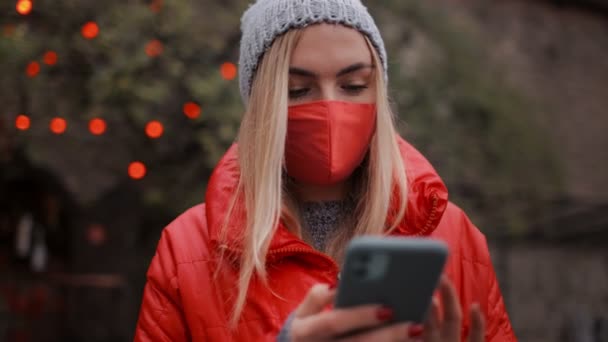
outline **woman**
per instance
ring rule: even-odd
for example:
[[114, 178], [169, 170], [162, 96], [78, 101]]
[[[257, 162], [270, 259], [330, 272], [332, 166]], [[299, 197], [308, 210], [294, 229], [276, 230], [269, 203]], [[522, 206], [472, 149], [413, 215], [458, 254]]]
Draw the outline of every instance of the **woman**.
[[429, 319], [424, 327], [397, 323], [354, 336], [349, 340], [410, 341], [410, 337], [430, 341], [457, 341], [468, 336], [470, 341], [515, 341], [490, 260], [485, 240], [460, 209], [448, 202], [446, 188], [430, 164], [396, 133], [387, 95], [387, 59], [383, 41], [374, 22], [360, 0], [259, 0], [243, 14], [240, 65], [240, 86], [246, 109], [236, 144], [222, 158], [209, 180], [205, 203], [191, 209], [165, 228], [150, 268], [135, 339], [139, 341], [308, 341], [332, 341], [339, 335], [355, 329], [376, 327], [391, 319], [391, 308], [368, 306], [346, 310], [329, 308], [335, 295], [335, 285], [346, 244], [353, 236], [367, 234], [431, 237], [444, 240], [450, 246], [450, 259]]

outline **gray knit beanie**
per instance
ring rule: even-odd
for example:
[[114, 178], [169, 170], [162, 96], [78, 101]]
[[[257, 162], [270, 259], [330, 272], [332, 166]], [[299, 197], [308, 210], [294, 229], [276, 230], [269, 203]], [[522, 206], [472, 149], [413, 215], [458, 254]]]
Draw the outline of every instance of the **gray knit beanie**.
[[340, 24], [354, 28], [366, 35], [370, 40], [377, 51], [382, 62], [386, 80], [387, 78], [387, 60], [385, 46], [375, 22], [364, 5], [358, 0], [257, 0], [257, 2], [250, 6], [241, 19], [242, 38], [240, 48], [239, 71], [240, 92], [245, 103], [247, 103], [251, 90], [252, 81], [261, 58], [277, 37], [294, 28], [299, 28], [322, 22]]

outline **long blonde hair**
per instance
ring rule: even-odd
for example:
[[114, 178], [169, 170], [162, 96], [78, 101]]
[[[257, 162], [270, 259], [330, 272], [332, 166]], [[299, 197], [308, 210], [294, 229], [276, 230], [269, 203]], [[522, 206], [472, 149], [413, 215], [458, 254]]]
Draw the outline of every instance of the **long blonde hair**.
[[[236, 327], [245, 304], [248, 290], [253, 277], [259, 278], [267, 287], [266, 256], [269, 246], [281, 219], [291, 231], [301, 236], [301, 226], [296, 202], [290, 194], [283, 177], [284, 169], [284, 154], [287, 129], [289, 67], [291, 56], [301, 35], [301, 30], [291, 30], [277, 39], [262, 58], [254, 79], [248, 105], [238, 135], [238, 155], [240, 178], [225, 224], [226, 229], [238, 198], [243, 200], [246, 215], [242, 254], [240, 262], [238, 292], [231, 316], [231, 327]], [[355, 185], [358, 193], [356, 207], [350, 220], [353, 226], [343, 231], [329, 243], [328, 254], [336, 259], [340, 259], [347, 241], [355, 235], [382, 234], [395, 228], [405, 218], [407, 203], [407, 182], [404, 165], [398, 145], [393, 113], [390, 107], [380, 58], [367, 37], [367, 43], [373, 57], [377, 95], [377, 124], [368, 155]], [[398, 206], [393, 212], [389, 213], [394, 199], [396, 193]]]

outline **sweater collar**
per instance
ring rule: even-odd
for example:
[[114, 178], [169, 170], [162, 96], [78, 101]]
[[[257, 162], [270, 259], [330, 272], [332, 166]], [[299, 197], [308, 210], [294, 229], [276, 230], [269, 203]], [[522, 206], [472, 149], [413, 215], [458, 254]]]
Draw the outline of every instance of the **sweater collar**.
[[[397, 227], [393, 234], [411, 236], [428, 236], [435, 230], [447, 206], [448, 200], [447, 188], [435, 170], [425, 157], [409, 143], [399, 137], [398, 142], [405, 168], [409, 187], [406, 217]], [[233, 195], [236, 190], [239, 179], [239, 169], [237, 155], [238, 146], [234, 144], [218, 163], [209, 180], [205, 199], [206, 207], [207, 228], [214, 248], [225, 248], [234, 252], [240, 252], [241, 238], [244, 234], [245, 215], [242, 201], [237, 201], [225, 240], [221, 239], [221, 229]], [[288, 230], [281, 222], [275, 232], [269, 248], [269, 253], [289, 247], [311, 248]], [[391, 207], [396, 208], [397, 204], [394, 200]]]

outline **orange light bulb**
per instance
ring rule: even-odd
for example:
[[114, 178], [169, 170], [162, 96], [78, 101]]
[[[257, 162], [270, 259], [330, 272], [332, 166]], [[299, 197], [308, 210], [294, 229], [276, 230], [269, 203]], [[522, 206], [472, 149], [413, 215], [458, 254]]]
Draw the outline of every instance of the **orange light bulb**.
[[89, 121], [89, 131], [94, 135], [101, 135], [105, 133], [107, 126], [105, 120], [104, 120], [100, 118], [94, 118]]
[[226, 80], [233, 80], [237, 75], [237, 68], [235, 64], [228, 62], [221, 64], [220, 70], [221, 76]]
[[16, 9], [19, 14], [23, 15], [27, 15], [32, 12], [33, 4], [31, 0], [18, 0], [16, 4]]
[[158, 121], [151, 121], [146, 125], [145, 129], [146, 135], [151, 138], [154, 139], [161, 137], [164, 131], [164, 128], [162, 124]]
[[81, 33], [84, 38], [89, 39], [93, 39], [98, 36], [99, 32], [99, 28], [97, 24], [93, 21], [89, 21], [82, 26]]
[[32, 78], [38, 75], [40, 71], [40, 65], [38, 62], [34, 61], [33, 61], [29, 63], [26, 68], [26, 75], [31, 78]]
[[195, 119], [199, 117], [201, 113], [201, 106], [193, 102], [186, 102], [183, 106], [183, 112], [187, 117], [191, 119]]
[[147, 170], [146, 172], [146, 167], [143, 163], [138, 161], [134, 161], [129, 164], [128, 171], [129, 176], [133, 179], [139, 180], [145, 177]]
[[30, 128], [31, 122], [29, 117], [23, 114], [16, 116], [15, 124], [16, 128], [20, 130], [26, 130]]
[[56, 52], [52, 51], [47, 51], [43, 56], [43, 62], [47, 65], [51, 66], [56, 64], [58, 60], [58, 56]]
[[147, 43], [145, 50], [146, 54], [150, 57], [157, 57], [162, 54], [163, 50], [163, 45], [159, 40], [155, 39]]
[[65, 132], [67, 128], [67, 124], [66, 120], [60, 117], [56, 117], [51, 120], [49, 128], [50, 128], [51, 132], [58, 135], [65, 133]]

